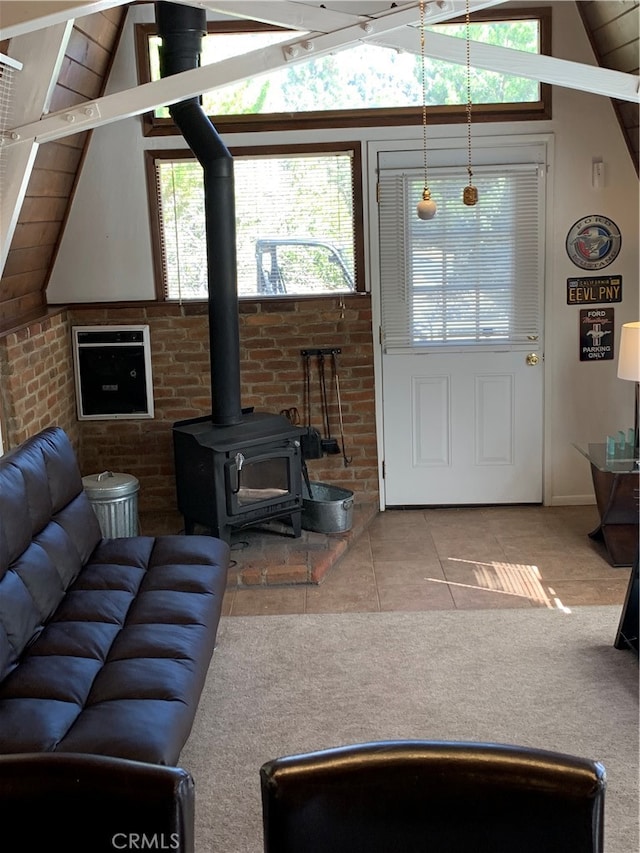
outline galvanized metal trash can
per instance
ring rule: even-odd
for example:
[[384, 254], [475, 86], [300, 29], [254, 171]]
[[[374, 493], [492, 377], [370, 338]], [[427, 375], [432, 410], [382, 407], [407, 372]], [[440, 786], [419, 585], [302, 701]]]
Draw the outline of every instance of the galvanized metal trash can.
[[321, 482], [310, 482], [310, 495], [303, 494], [302, 529], [323, 533], [344, 532], [351, 530], [353, 517], [354, 491]]
[[138, 535], [138, 501], [139, 481], [131, 475], [106, 471], [99, 474], [88, 475], [82, 478], [84, 489], [99, 522], [103, 537], [108, 538], [124, 538]]

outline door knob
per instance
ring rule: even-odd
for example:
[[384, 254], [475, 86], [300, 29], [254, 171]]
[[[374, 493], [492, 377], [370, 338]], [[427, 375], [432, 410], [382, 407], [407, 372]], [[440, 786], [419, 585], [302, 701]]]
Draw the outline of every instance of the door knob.
[[540, 358], [537, 353], [529, 353], [526, 357], [526, 363], [530, 366], [534, 366], [538, 364], [540, 360]]

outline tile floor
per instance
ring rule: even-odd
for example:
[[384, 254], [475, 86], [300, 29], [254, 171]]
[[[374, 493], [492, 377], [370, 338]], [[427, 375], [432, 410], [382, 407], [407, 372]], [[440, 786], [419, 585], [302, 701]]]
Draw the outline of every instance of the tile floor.
[[336, 564], [327, 571], [320, 584], [297, 584], [246, 588], [230, 586], [225, 596], [224, 613], [230, 616], [302, 613], [375, 611], [410, 611], [531, 607], [567, 607], [602, 604], [623, 604], [631, 568], [614, 568], [607, 562], [605, 549], [587, 536], [599, 521], [595, 506], [550, 507], [530, 506], [493, 507], [395, 510], [378, 513]]

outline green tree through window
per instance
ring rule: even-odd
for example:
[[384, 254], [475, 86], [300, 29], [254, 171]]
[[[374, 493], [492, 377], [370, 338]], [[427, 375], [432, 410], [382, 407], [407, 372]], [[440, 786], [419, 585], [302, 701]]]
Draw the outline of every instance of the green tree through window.
[[[356, 279], [356, 244], [353, 151], [343, 150], [324, 153], [234, 157], [238, 293], [240, 297], [296, 296], [346, 293], [354, 290]], [[202, 166], [187, 152], [184, 158], [158, 156], [155, 161], [158, 217], [165, 297], [171, 299], [205, 299], [207, 294], [207, 261]]]
[[[204, 94], [203, 105], [208, 114], [217, 117], [234, 115], [308, 112], [363, 109], [369, 110], [419, 106], [422, 102], [420, 56], [370, 44], [361, 44], [336, 53], [290, 66]], [[472, 69], [472, 95], [475, 104], [531, 103], [540, 100], [540, 87], [536, 81], [479, 69]], [[471, 25], [470, 36], [474, 41], [535, 53], [540, 52], [540, 20], [532, 17], [520, 20], [500, 20], [476, 22]], [[467, 99], [466, 68], [457, 64], [428, 58], [425, 63], [427, 104], [449, 106], [465, 104]], [[278, 30], [262, 32], [210, 32], [204, 39], [202, 63], [205, 64], [290, 39], [293, 33]], [[159, 79], [158, 36], [151, 36], [149, 42], [151, 79]], [[467, 28], [462, 24], [443, 24], [429, 28], [436, 32], [458, 38], [465, 38]], [[168, 113], [164, 108], [156, 114], [165, 117]]]

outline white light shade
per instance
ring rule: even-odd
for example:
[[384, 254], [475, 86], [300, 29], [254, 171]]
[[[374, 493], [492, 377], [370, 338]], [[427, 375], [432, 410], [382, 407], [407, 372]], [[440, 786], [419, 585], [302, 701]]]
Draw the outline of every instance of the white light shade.
[[618, 370], [617, 374], [618, 378], [640, 382], [640, 322], [633, 322], [622, 325], [618, 362]]
[[417, 215], [420, 220], [431, 220], [436, 214], [437, 210], [436, 203], [431, 199], [420, 200], [417, 206]]

